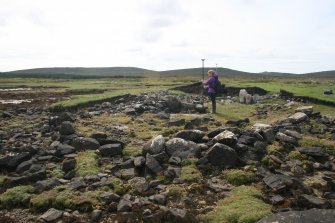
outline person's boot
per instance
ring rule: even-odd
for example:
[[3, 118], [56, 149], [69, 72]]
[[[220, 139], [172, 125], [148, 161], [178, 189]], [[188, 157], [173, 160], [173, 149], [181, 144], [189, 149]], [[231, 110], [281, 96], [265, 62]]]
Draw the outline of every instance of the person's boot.
[[216, 104], [213, 104], [212, 107], [212, 114], [216, 114]]

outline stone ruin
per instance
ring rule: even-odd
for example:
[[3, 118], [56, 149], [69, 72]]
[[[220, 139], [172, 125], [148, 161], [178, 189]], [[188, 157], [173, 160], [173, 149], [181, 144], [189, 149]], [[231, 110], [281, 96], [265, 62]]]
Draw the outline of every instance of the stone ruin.
[[245, 89], [241, 89], [239, 93], [239, 99], [240, 103], [245, 104], [251, 104], [256, 103], [259, 99], [259, 95], [256, 94], [254, 95], [249, 94]]

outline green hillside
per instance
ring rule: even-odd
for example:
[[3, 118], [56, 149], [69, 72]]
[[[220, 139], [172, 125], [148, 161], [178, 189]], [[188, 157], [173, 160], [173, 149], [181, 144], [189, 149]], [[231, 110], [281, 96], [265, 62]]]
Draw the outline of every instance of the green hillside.
[[[194, 68], [161, 71], [157, 71], [133, 67], [93, 67], [89, 68], [83, 67], [55, 67], [53, 68], [41, 68], [21, 70], [0, 73], [0, 76], [5, 77], [33, 77], [40, 78], [38, 77], [57, 78], [93, 78], [116, 77], [133, 77], [156, 76], [177, 76], [175, 77], [185, 76], [202, 77], [202, 67]], [[328, 71], [300, 74], [273, 72], [266, 72], [256, 73], [241, 71], [220, 67], [217, 69], [220, 76], [231, 77], [270, 77], [289, 78], [330, 79], [335, 79], [335, 71]], [[207, 70], [216, 68], [205, 67], [205, 77]]]

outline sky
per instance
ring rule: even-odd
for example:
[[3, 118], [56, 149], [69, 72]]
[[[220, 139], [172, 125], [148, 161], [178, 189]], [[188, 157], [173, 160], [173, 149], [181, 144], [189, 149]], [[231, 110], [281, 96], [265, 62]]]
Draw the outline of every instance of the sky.
[[130, 66], [156, 70], [165, 70], [198, 67], [202, 66], [201, 59], [205, 58], [205, 67], [224, 67], [232, 69], [253, 72], [275, 71], [279, 72], [302, 73], [331, 70], [335, 70], [335, 0], [330, 0], [0, 0], [0, 71], [6, 71], [44, 67], [101, 67]]

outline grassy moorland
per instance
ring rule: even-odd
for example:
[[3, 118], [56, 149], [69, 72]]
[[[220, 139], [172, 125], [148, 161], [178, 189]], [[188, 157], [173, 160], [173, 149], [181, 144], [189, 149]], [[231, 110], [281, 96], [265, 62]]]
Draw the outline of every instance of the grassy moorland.
[[323, 93], [325, 89], [330, 89], [334, 90], [335, 79], [329, 80], [313, 79], [315, 80], [307, 79], [281, 78], [260, 78], [248, 79], [234, 78], [226, 79], [222, 78], [224, 83], [225, 82], [227, 86], [250, 87], [256, 86], [264, 89], [273, 93], [278, 93], [281, 89], [289, 91], [293, 93], [298, 96], [306, 96], [313, 97], [319, 99], [335, 102], [335, 95], [324, 95]]
[[[51, 106], [74, 106], [91, 101], [96, 101], [128, 93], [133, 94], [139, 94], [143, 92], [161, 90], [167, 90], [172, 87], [194, 83], [200, 81], [200, 74], [199, 77], [190, 76], [166, 77], [161, 76], [141, 77], [111, 78], [87, 79], [64, 79], [42, 78], [0, 78], [0, 88], [25, 87], [44, 87], [55, 93], [68, 93], [69, 97], [65, 100], [59, 101]], [[326, 89], [334, 89], [335, 79], [301, 79], [286, 77], [287, 78], [269, 77], [256, 77], [256, 76], [240, 78], [236, 77], [221, 76], [220, 79], [226, 86], [247, 87], [255, 86], [260, 87], [272, 93], [277, 94], [282, 89], [289, 91], [299, 96], [307, 96], [329, 101], [335, 102], [335, 95], [324, 95], [323, 92]]]

